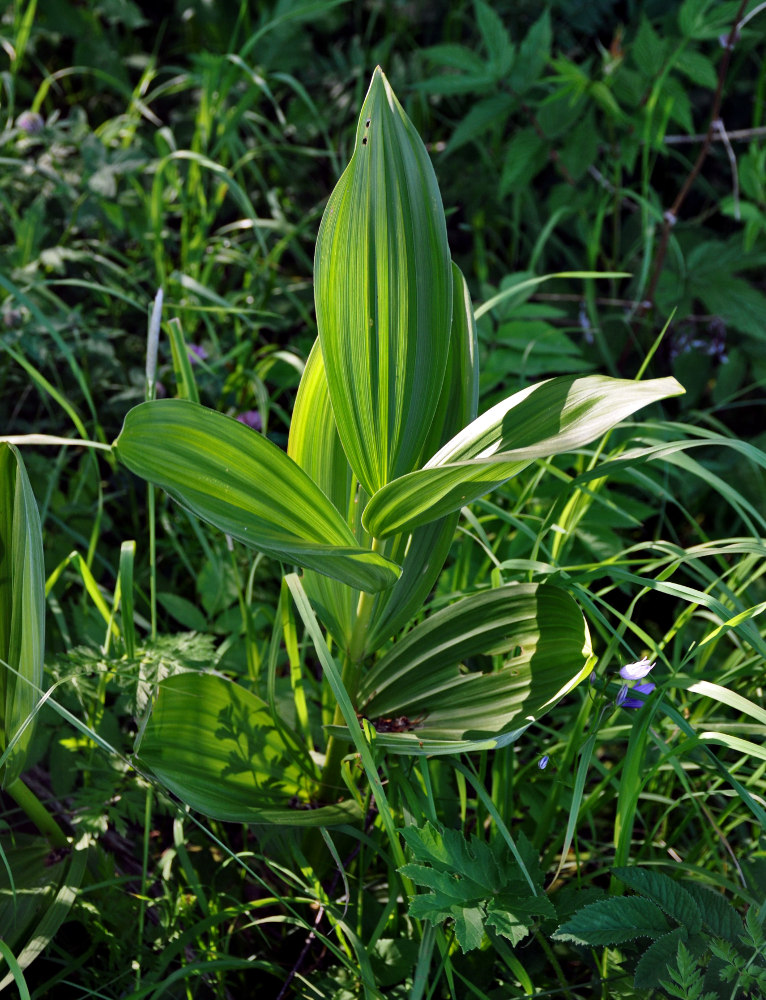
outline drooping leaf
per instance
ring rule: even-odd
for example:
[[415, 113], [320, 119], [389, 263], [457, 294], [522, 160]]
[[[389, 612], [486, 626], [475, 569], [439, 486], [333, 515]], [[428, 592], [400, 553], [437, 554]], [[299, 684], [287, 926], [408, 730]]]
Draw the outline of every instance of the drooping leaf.
[[363, 523], [373, 536], [383, 538], [392, 533], [408, 530], [455, 510], [498, 487], [536, 459], [566, 452], [581, 447], [597, 438], [638, 409], [658, 400], [683, 393], [683, 388], [672, 377], [639, 382], [600, 376], [563, 376], [523, 389], [485, 412], [451, 440], [420, 469], [390, 483], [371, 498], [363, 514]]
[[[591, 668], [591, 647], [587, 627], [575, 601], [564, 591], [552, 585], [515, 584], [470, 596], [434, 614], [407, 634], [366, 673], [360, 687], [360, 710], [377, 728], [375, 744], [394, 753], [446, 753], [483, 746], [499, 746], [512, 741], [587, 675]], [[485, 673], [460, 667], [477, 655], [503, 656], [501, 668]]]
[[162, 488], [187, 509], [247, 545], [281, 560], [314, 569], [361, 589], [373, 591], [393, 585], [399, 574], [399, 567], [383, 557], [359, 546], [340, 513], [301, 468], [267, 439], [233, 419], [192, 402], [178, 399], [146, 402], [130, 410], [114, 447], [118, 458], [134, 473]]
[[36, 503], [20, 453], [14, 445], [0, 441], [0, 661], [0, 756], [14, 743], [2, 770], [2, 786], [11, 785], [23, 771], [34, 728], [32, 718], [42, 682], [45, 635], [45, 576], [41, 527]]
[[370, 496], [390, 480], [415, 469], [441, 392], [449, 345], [452, 286], [444, 213], [434, 172], [424, 145], [379, 68], [375, 72], [360, 115], [354, 152], [325, 209], [316, 246], [314, 275], [317, 321], [332, 405], [340, 439], [356, 477]]
[[[138, 748], [139, 758], [172, 793], [196, 810], [225, 822], [274, 823], [301, 826], [347, 823], [360, 815], [354, 803], [310, 810], [305, 791], [311, 786], [311, 776], [298, 766], [262, 699], [224, 677], [207, 673], [186, 672], [160, 682], [157, 699]], [[312, 764], [307, 758], [306, 769]]]

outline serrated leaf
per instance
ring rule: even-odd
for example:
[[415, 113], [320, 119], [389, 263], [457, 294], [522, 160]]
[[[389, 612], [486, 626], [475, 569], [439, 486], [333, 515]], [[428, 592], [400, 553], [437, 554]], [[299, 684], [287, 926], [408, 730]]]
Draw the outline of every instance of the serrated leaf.
[[667, 50], [667, 41], [660, 38], [645, 15], [641, 19], [638, 31], [631, 47], [631, 53], [635, 63], [646, 76], [653, 78], [658, 75], [663, 65]]
[[530, 28], [520, 45], [518, 55], [512, 70], [510, 82], [512, 88], [518, 93], [524, 93], [537, 82], [545, 67], [550, 57], [552, 41], [552, 29], [549, 10], [547, 8], [540, 17]]
[[6, 755], [10, 742], [15, 741], [2, 767], [2, 786], [6, 787], [14, 782], [24, 770], [27, 754], [34, 732], [34, 712], [43, 678], [43, 664], [45, 640], [45, 575], [42, 535], [38, 509], [20, 452], [14, 445], [0, 441], [0, 662], [0, 756]]
[[699, 52], [692, 50], [685, 50], [676, 54], [674, 61], [674, 67], [695, 84], [706, 89], [714, 91], [717, 84], [717, 75], [715, 67], [711, 60]]
[[411, 901], [410, 912], [412, 916], [437, 923], [449, 919], [455, 920], [456, 935], [463, 951], [477, 947], [483, 936], [485, 914], [488, 923], [515, 943], [526, 935], [536, 915], [556, 916], [552, 904], [542, 892], [537, 896], [531, 894], [528, 881], [516, 877], [519, 872], [517, 863], [508, 863], [504, 844], [491, 844], [475, 835], [468, 839], [458, 830], [444, 829], [429, 822], [423, 828], [407, 827], [400, 832], [418, 862], [405, 865], [398, 870], [417, 885], [430, 889], [431, 893], [418, 895]]
[[421, 55], [434, 64], [452, 69], [461, 70], [476, 75], [482, 75], [485, 71], [485, 61], [477, 54], [467, 47], [457, 44], [442, 44], [424, 48]]
[[354, 154], [331, 196], [322, 219], [316, 246], [314, 276], [316, 312], [327, 381], [338, 433], [354, 474], [370, 496], [390, 480], [416, 468], [441, 392], [448, 357], [452, 308], [452, 277], [444, 214], [435, 174], [423, 143], [379, 68], [375, 72], [360, 115]]
[[709, 313], [724, 318], [726, 322], [760, 341], [766, 341], [766, 324], [763, 319], [766, 314], [766, 296], [755, 287], [744, 279], [723, 270], [715, 280], [694, 282], [695, 292], [702, 301]]
[[514, 48], [510, 36], [497, 12], [483, 0], [475, 0], [474, 6], [478, 27], [485, 47], [489, 56], [491, 73], [499, 77], [507, 74], [513, 62]]
[[702, 918], [699, 907], [691, 894], [679, 883], [663, 873], [636, 867], [619, 867], [612, 870], [614, 874], [630, 888], [656, 903], [668, 916], [685, 926], [690, 934], [696, 934], [702, 927]]
[[491, 408], [451, 440], [420, 469], [390, 483], [372, 496], [363, 514], [363, 522], [370, 534], [380, 538], [407, 530], [449, 513], [491, 491], [521, 471], [536, 459], [566, 452], [589, 443], [641, 407], [684, 391], [675, 379], [669, 378], [639, 382], [600, 376], [561, 376], [524, 389]]
[[427, 93], [441, 95], [454, 95], [482, 93], [491, 90], [496, 87], [496, 78], [488, 73], [484, 72], [480, 74], [457, 74], [443, 75], [419, 81], [414, 84], [412, 89]]
[[677, 955], [679, 945], [687, 940], [688, 934], [684, 927], [678, 927], [658, 938], [649, 946], [638, 961], [634, 975], [634, 988], [639, 989], [650, 989], [659, 986], [661, 977], [667, 973], [668, 966], [673, 963]]
[[515, 104], [515, 100], [511, 95], [500, 93], [486, 98], [473, 105], [455, 129], [445, 149], [445, 156], [470, 142], [478, 139], [496, 123], [502, 120], [507, 120]]
[[545, 164], [547, 160], [547, 146], [534, 128], [529, 127], [520, 130], [514, 134], [507, 146], [500, 183], [500, 192], [503, 197], [517, 186], [525, 187]]
[[489, 901], [486, 908], [486, 924], [492, 927], [500, 934], [509, 939], [514, 947], [529, 934], [538, 917], [555, 918], [556, 912], [548, 897], [543, 893], [532, 895], [527, 884], [519, 882], [517, 885], [518, 893], [514, 894], [507, 891]]
[[408, 827], [399, 832], [417, 860], [461, 876], [484, 888], [486, 894], [494, 894], [506, 883], [508, 876], [499, 865], [497, 855], [492, 845], [475, 836], [468, 840], [460, 831], [436, 826], [428, 821], [423, 828]]
[[652, 901], [636, 896], [624, 897], [615, 897], [593, 903], [581, 909], [552, 935], [555, 940], [568, 940], [579, 944], [596, 946], [615, 945], [642, 937], [657, 938], [668, 932], [669, 928], [662, 911]]
[[286, 562], [317, 570], [352, 586], [373, 591], [393, 585], [399, 574], [399, 567], [378, 554], [361, 547], [336, 508], [301, 468], [266, 438], [233, 419], [187, 400], [175, 400], [145, 402], [128, 412], [122, 431], [113, 446], [120, 461], [136, 474], [157, 485], [187, 509], [239, 541]]
[[432, 890], [443, 906], [448, 907], [465, 904], [470, 901], [483, 898], [482, 885], [464, 876], [417, 864], [406, 864], [399, 869], [400, 873], [411, 880], [418, 886]]

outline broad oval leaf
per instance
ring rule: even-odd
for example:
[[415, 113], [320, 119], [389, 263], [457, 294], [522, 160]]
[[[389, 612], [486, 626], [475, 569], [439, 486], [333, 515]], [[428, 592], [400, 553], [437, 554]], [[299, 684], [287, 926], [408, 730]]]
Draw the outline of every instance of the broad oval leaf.
[[363, 514], [363, 524], [372, 535], [380, 538], [414, 528], [458, 509], [501, 485], [536, 459], [563, 453], [583, 446], [597, 438], [638, 409], [652, 402], [684, 393], [683, 387], [672, 377], [643, 381], [622, 380], [604, 376], [562, 376], [528, 387], [491, 408], [466, 427], [433, 456], [423, 468], [390, 483], [371, 498]]
[[[314, 782], [298, 767], [264, 701], [242, 687], [218, 675], [203, 673], [183, 673], [161, 681], [156, 702], [138, 748], [139, 760], [149, 767], [167, 788], [194, 809], [225, 822], [276, 823], [301, 826], [330, 825], [350, 822], [362, 815], [354, 802], [318, 809], [307, 808], [306, 791]], [[288, 808], [291, 799], [302, 803], [302, 808]]]
[[427, 151], [379, 67], [376, 71], [361, 110], [353, 156], [329, 199], [318, 234], [314, 271], [317, 320], [331, 400], [341, 441], [355, 475], [370, 496], [391, 480], [417, 468], [440, 395], [448, 354], [451, 312], [452, 280], [444, 214], [437, 182]]
[[114, 445], [118, 458], [134, 473], [157, 485], [192, 512], [247, 545], [283, 561], [310, 568], [361, 589], [373, 592], [393, 585], [401, 569], [377, 553], [362, 548], [333, 504], [301, 468], [267, 439], [234, 419], [187, 400], [173, 399], [143, 403], [131, 410]]
[[[592, 667], [592, 649], [587, 625], [574, 599], [564, 590], [547, 584], [514, 584], [469, 596], [439, 611], [407, 633], [364, 677], [360, 690], [359, 710], [377, 727], [376, 744], [396, 753], [444, 753], [503, 745], [513, 740], [588, 675]], [[500, 668], [486, 673], [461, 669], [461, 665], [479, 655], [498, 655], [504, 658]]]
[[0, 441], [0, 662], [0, 755], [4, 755], [13, 740], [13, 746], [5, 761], [2, 776], [3, 787], [12, 784], [23, 771], [34, 728], [29, 721], [34, 714], [43, 677], [45, 629], [45, 577], [42, 534], [38, 510], [21, 455], [14, 445]]

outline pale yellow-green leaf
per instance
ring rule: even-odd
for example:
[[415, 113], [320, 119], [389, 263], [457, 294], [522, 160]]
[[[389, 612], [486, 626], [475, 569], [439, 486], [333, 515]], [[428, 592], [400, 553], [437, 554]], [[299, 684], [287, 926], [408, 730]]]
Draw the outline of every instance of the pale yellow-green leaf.
[[45, 578], [41, 527], [36, 503], [20, 453], [12, 444], [0, 443], [0, 755], [13, 743], [2, 772], [2, 785], [11, 785], [23, 771], [34, 728], [34, 711], [42, 683], [45, 634]]
[[128, 412], [122, 432], [114, 444], [117, 456], [131, 471], [164, 489], [187, 509], [245, 544], [285, 562], [310, 568], [371, 592], [391, 586], [399, 576], [399, 567], [376, 553], [360, 547], [338, 510], [300, 467], [265, 437], [231, 418], [187, 400], [161, 400], [141, 404]]
[[444, 214], [435, 175], [426, 149], [379, 67], [375, 72], [360, 115], [352, 158], [329, 199], [318, 234], [314, 271], [317, 320], [329, 389], [339, 435], [354, 474], [370, 496], [387, 482], [416, 468], [440, 397], [449, 348], [452, 284]]
[[637, 382], [601, 376], [566, 376], [545, 381], [524, 389], [496, 405], [472, 422], [435, 454], [422, 469], [395, 480], [372, 497], [364, 511], [363, 522], [370, 534], [380, 538], [414, 528], [453, 511], [496, 488], [535, 460], [582, 447], [600, 436], [641, 407], [684, 391], [677, 381], [671, 377]]
[[301, 826], [328, 825], [351, 822], [360, 816], [354, 803], [310, 810], [307, 795], [313, 786], [310, 760], [300, 769], [289, 749], [262, 699], [223, 677], [207, 673], [184, 673], [169, 678], [160, 683], [158, 696], [138, 749], [140, 760], [181, 800], [207, 816], [230, 822], [275, 823]]

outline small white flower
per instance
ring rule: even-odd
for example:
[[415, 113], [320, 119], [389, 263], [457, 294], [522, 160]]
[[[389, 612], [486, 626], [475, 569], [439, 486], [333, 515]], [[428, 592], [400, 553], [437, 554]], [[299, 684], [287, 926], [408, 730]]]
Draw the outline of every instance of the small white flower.
[[622, 667], [619, 672], [621, 678], [625, 680], [639, 680], [645, 677], [653, 668], [655, 663], [644, 657], [636, 662], [628, 664]]

